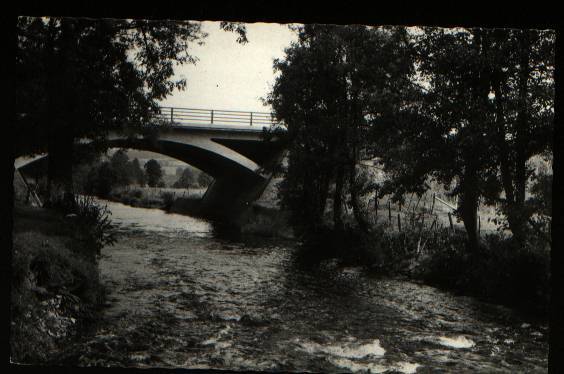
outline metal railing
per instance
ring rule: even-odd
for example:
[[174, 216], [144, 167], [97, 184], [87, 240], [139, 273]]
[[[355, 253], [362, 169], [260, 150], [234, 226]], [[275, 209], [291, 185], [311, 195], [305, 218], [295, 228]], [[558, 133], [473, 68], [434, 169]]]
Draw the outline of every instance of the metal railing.
[[245, 126], [270, 127], [279, 124], [274, 118], [271, 113], [265, 112], [251, 112], [224, 110], [166, 107], [161, 107], [160, 113], [155, 114], [156, 118], [166, 123], [177, 125], [200, 125], [204, 126], [219, 125], [234, 125]]

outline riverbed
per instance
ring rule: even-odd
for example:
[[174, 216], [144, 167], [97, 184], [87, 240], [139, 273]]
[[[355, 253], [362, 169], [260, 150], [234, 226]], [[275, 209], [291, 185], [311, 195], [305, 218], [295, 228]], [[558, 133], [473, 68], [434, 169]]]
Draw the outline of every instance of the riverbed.
[[366, 274], [359, 268], [342, 268], [329, 261], [321, 266], [306, 266], [298, 260], [298, 243], [291, 241], [226, 237], [207, 221], [154, 209], [135, 208], [118, 203], [103, 201], [112, 212], [112, 220], [119, 229], [119, 240], [114, 246], [103, 248], [100, 263], [101, 278], [108, 291], [108, 302], [102, 311], [100, 320], [91, 332], [66, 353], [78, 365], [279, 371], [339, 372], [350, 371], [418, 373], [435, 372], [547, 372], [548, 326], [524, 320], [508, 309], [401, 279], [379, 278]]

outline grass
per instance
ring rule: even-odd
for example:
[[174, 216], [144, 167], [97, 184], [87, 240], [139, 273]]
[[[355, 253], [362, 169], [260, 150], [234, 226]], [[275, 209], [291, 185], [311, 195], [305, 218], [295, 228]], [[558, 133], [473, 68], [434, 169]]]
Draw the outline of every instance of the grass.
[[247, 234], [268, 237], [276, 237], [290, 239], [294, 237], [291, 229], [287, 223], [289, 218], [289, 214], [276, 208], [265, 207], [254, 203], [249, 210], [243, 216], [238, 224], [241, 226], [241, 234]]
[[192, 210], [194, 203], [186, 203], [189, 201], [194, 201], [199, 200], [205, 191], [205, 189], [184, 189], [149, 187], [127, 187], [116, 189], [110, 193], [109, 199], [115, 201], [136, 207], [164, 209], [180, 213], [182, 213], [182, 208], [188, 204]]
[[550, 251], [543, 239], [531, 236], [526, 243], [516, 243], [511, 236], [501, 233], [492, 233], [482, 236], [479, 249], [475, 252], [468, 251], [465, 231], [446, 228], [437, 228], [420, 231], [415, 227], [399, 232], [390, 230], [386, 227], [377, 226], [371, 233], [362, 233], [354, 229], [346, 229], [342, 232], [337, 232], [328, 227], [308, 237], [303, 250], [308, 260], [320, 262], [328, 258], [337, 259], [340, 264], [346, 266], [362, 266], [373, 275], [403, 276], [457, 293], [476, 297], [494, 303], [508, 306], [534, 317], [546, 320], [549, 301]]
[[96, 308], [102, 302], [104, 293], [99, 281], [97, 262], [83, 250], [81, 243], [73, 236], [74, 228], [62, 214], [49, 210], [16, 205], [14, 211], [14, 224], [11, 289], [11, 359], [16, 362], [29, 363], [44, 363], [52, 361], [63, 346], [92, 320]]

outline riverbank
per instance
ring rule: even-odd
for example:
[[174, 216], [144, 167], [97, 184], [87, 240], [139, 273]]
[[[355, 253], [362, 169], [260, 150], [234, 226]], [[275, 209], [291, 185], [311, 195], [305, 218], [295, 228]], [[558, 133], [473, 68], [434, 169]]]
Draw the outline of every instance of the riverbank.
[[97, 310], [104, 300], [104, 291], [100, 283], [97, 260], [85, 251], [72, 223], [72, 217], [66, 218], [62, 214], [55, 211], [16, 204], [14, 208], [14, 217], [11, 293], [11, 361], [19, 363], [48, 363], [55, 362], [63, 347], [79, 336], [90, 326], [96, 315]]
[[360, 266], [374, 276], [398, 276], [446, 290], [455, 294], [476, 297], [484, 301], [509, 307], [536, 319], [547, 320], [550, 292], [549, 284], [550, 272], [550, 249], [547, 244], [533, 238], [523, 245], [517, 245], [510, 236], [499, 233], [487, 234], [482, 237], [478, 251], [469, 253], [466, 243], [466, 235], [464, 231], [446, 228], [420, 231], [416, 230], [408, 230], [400, 232], [387, 230], [381, 227], [375, 227], [369, 234], [350, 229], [340, 232], [327, 228], [305, 239], [304, 258], [309, 261], [331, 258], [337, 259], [341, 266]]
[[[161, 209], [167, 212], [181, 214], [196, 217], [203, 217], [198, 206], [206, 189], [195, 189], [191, 190], [179, 189], [155, 189], [132, 188], [113, 191], [105, 199], [138, 208], [148, 208]], [[259, 203], [254, 203], [234, 221], [228, 223], [231, 229], [242, 235], [252, 235], [271, 238], [294, 239], [294, 234], [289, 223], [289, 213], [281, 210], [277, 207], [265, 206]]]

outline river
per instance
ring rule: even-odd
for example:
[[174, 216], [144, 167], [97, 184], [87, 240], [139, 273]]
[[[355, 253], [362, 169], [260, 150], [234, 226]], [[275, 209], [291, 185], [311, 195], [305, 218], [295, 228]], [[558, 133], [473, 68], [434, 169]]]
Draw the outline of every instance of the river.
[[339, 372], [350, 371], [417, 373], [434, 372], [547, 372], [547, 326], [523, 320], [508, 309], [404, 280], [369, 276], [357, 268], [341, 268], [330, 263], [313, 268], [301, 265], [296, 259], [297, 243], [253, 238], [227, 239], [206, 221], [153, 209], [136, 208], [105, 201], [112, 213], [112, 219], [119, 229], [119, 240], [114, 246], [103, 248], [100, 263], [101, 278], [108, 290], [108, 301], [95, 328], [72, 348], [78, 365], [224, 369], [234, 370]]

